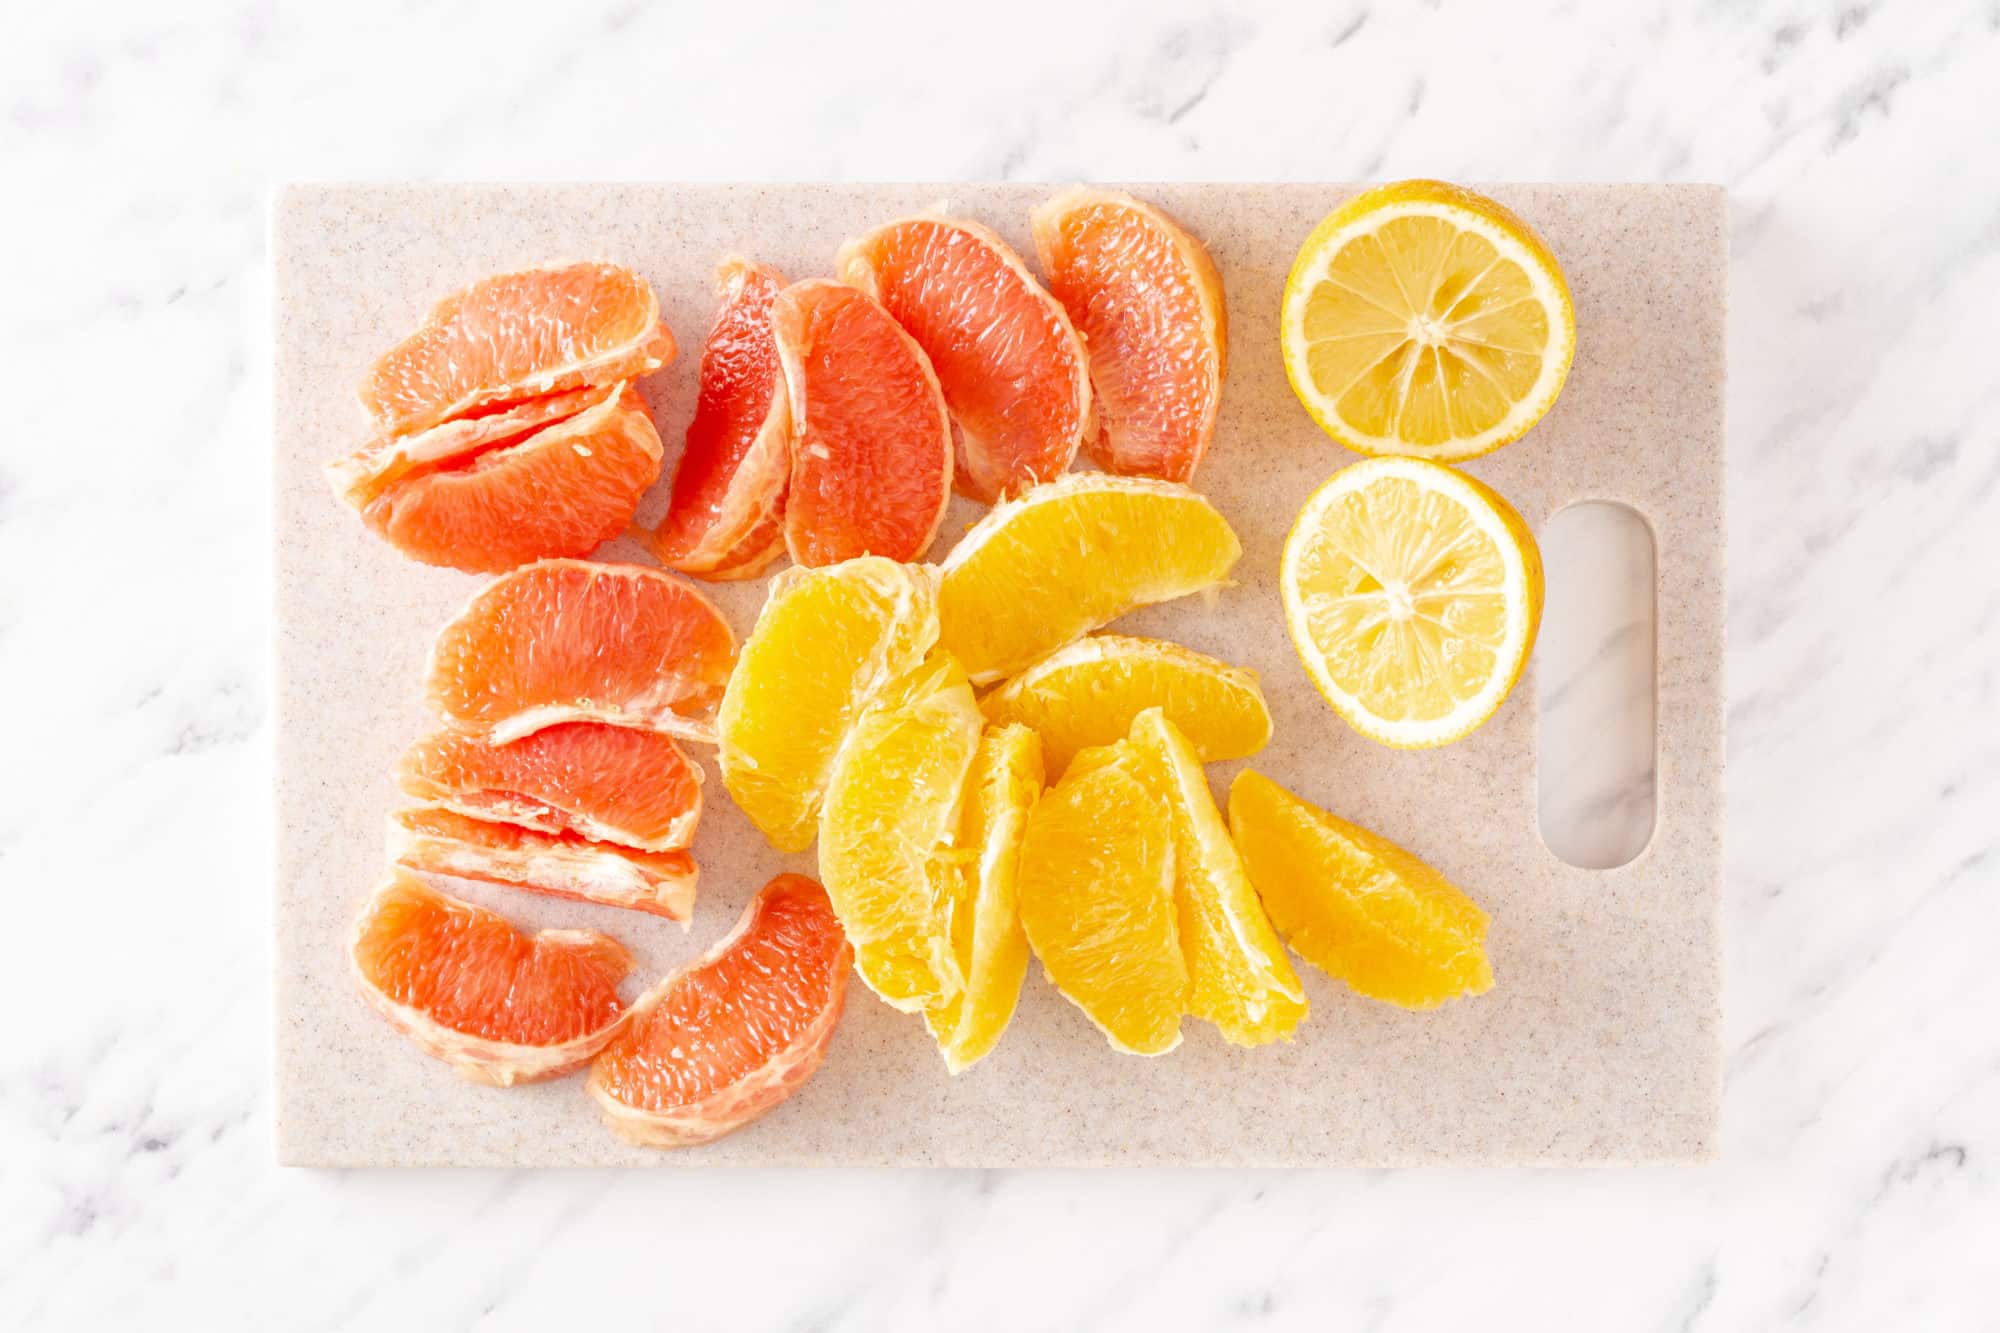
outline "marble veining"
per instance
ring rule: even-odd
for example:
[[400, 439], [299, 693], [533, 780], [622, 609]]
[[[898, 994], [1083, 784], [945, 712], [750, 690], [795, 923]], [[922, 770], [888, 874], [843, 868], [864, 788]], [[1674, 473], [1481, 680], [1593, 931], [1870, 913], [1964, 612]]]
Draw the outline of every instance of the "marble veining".
[[[0, 973], [0, 1327], [71, 1329], [190, 1321], [253, 1328], [537, 1327], [584, 1318], [802, 1328], [1512, 1327], [1987, 1330], [2000, 1306], [2000, 1031], [1994, 1027], [2000, 622], [2000, 447], [1988, 332], [2000, 285], [2000, 157], [1990, 152], [2000, 7], [1989, 3], [1360, 5], [1018, 4], [1003, 18], [936, 7], [356, 4], [203, 3], [24, 7], [0, 49], [0, 143], [8, 169], [4, 378], [14, 408], [0, 453], [0, 683], [13, 703], [0, 791], [0, 871], [14, 944]], [[1253, 1173], [306, 1173], [269, 1165], [267, 529], [264, 198], [285, 179], [1347, 179], [1422, 174], [1477, 180], [1708, 180], [1731, 190], [1730, 613], [1725, 1125], [1721, 1163], [1696, 1171]]]

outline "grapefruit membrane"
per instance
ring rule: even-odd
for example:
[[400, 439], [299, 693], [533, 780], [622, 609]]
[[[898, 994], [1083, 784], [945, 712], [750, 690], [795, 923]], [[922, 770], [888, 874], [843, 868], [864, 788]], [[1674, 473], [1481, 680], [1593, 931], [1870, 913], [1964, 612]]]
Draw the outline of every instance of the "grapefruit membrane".
[[493, 883], [533, 893], [624, 908], [666, 917], [688, 926], [696, 896], [697, 867], [686, 851], [645, 852], [590, 840], [572, 833], [545, 833], [515, 825], [471, 818], [440, 806], [418, 806], [398, 811], [389, 818], [387, 846], [389, 861], [416, 872]]

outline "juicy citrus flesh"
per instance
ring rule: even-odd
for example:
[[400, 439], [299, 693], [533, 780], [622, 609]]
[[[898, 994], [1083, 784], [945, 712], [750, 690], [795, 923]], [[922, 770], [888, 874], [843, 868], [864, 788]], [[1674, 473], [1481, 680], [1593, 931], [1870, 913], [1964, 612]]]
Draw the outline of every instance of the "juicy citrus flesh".
[[950, 497], [953, 468], [951, 425], [940, 386], [921, 348], [875, 299], [832, 279], [813, 279], [787, 286], [775, 299], [771, 315], [787, 388], [793, 428], [791, 466], [785, 509], [785, 539], [791, 557], [799, 564], [817, 567], [868, 554], [907, 562], [921, 558], [933, 541]]
[[1322, 429], [1356, 451], [1457, 461], [1488, 452], [1522, 436], [1552, 406], [1568, 370], [1575, 344], [1574, 309], [1560, 265], [1528, 224], [1490, 199], [1440, 181], [1408, 181], [1365, 192], [1329, 215], [1302, 246], [1287, 284], [1281, 315], [1281, 344], [1293, 387]]
[[1235, 667], [1171, 642], [1134, 636], [1102, 634], [1083, 638], [1047, 656], [984, 696], [981, 707], [991, 721], [1026, 723], [1040, 735], [1048, 772], [1059, 775], [1078, 751], [1123, 739], [1140, 713], [1155, 706], [1191, 741], [1204, 763], [1248, 757], [1262, 749], [1272, 734], [1271, 718], [1254, 671]]
[[955, 853], [960, 804], [984, 723], [962, 668], [948, 653], [935, 652], [914, 670], [890, 684], [858, 722], [840, 750], [830, 776], [820, 817], [818, 865], [829, 896], [856, 955], [857, 970], [869, 988], [894, 1008], [914, 1013], [948, 1001], [963, 990], [963, 976], [951, 949], [938, 861]]
[[1189, 975], [1180, 943], [1174, 893], [1175, 861], [1171, 812], [1144, 780], [1142, 761], [1127, 741], [1080, 753], [1060, 780], [1037, 801], [1026, 822], [1019, 863], [1020, 916], [1025, 933], [1050, 982], [1101, 1030], [1116, 1050], [1157, 1056], [1176, 1048], [1189, 994]]
[[1467, 735], [1496, 711], [1520, 676], [1538, 631], [1544, 584], [1538, 548], [1524, 521], [1500, 496], [1474, 479], [1438, 464], [1413, 459], [1383, 458], [1360, 462], [1335, 475], [1307, 502], [1287, 540], [1281, 566], [1281, 586], [1287, 622], [1297, 651], [1323, 695], [1351, 726], [1374, 739], [1406, 749], [1440, 745]]
[[840, 1018], [851, 954], [822, 888], [802, 875], [775, 877], [753, 900], [735, 929], [709, 953], [663, 980], [636, 1003], [626, 1026], [594, 1062], [587, 1084], [614, 1130], [642, 1146], [679, 1147], [709, 1141], [743, 1126], [794, 1094], [817, 1069]]
[[652, 728], [685, 737], [713, 740], [713, 716], [734, 663], [735, 637], [718, 609], [692, 585], [654, 569], [633, 565], [550, 559], [514, 571], [490, 583], [437, 635], [426, 672], [428, 701], [450, 722], [504, 743], [556, 722], [590, 720]]
[[475, 572], [501, 572], [542, 557], [583, 556], [626, 529], [643, 493], [658, 476], [662, 455], [660, 440], [637, 392], [627, 382], [607, 387], [579, 413], [518, 435], [507, 435], [475, 453], [409, 471], [380, 488], [360, 509], [365, 523], [406, 555], [423, 562]]
[[729, 259], [717, 272], [721, 301], [702, 353], [695, 410], [674, 475], [668, 510], [647, 542], [664, 565], [704, 578], [737, 579], [753, 577], [784, 551], [783, 503], [790, 472], [791, 414], [770, 316], [771, 305], [785, 281], [775, 270], [745, 260]]
[[1226, 307], [1219, 273], [1202, 244], [1163, 211], [1123, 193], [1079, 188], [1034, 209], [1031, 225], [1043, 272], [1086, 344], [1101, 431], [1084, 442], [1090, 457], [1108, 472], [1190, 482], [1214, 436], [1227, 357]]
[[1487, 915], [1436, 870], [1392, 842], [1303, 801], [1255, 771], [1245, 770], [1235, 780], [1228, 800], [1231, 829], [1269, 916], [1299, 955], [1364, 996], [1415, 1010], [1489, 990], [1494, 980], [1484, 947]]
[[480, 454], [520, 442], [543, 427], [564, 420], [608, 399], [614, 400], [624, 391], [622, 382], [606, 386], [562, 391], [460, 417], [410, 435], [377, 437], [359, 449], [328, 464], [325, 470], [338, 496], [359, 510], [394, 483], [413, 474], [467, 466]]
[[986, 503], [1063, 474], [1093, 421], [1090, 382], [1083, 345], [1062, 306], [1041, 287], [1015, 252], [997, 234], [975, 223], [940, 217], [913, 217], [883, 225], [844, 245], [836, 262], [841, 279], [872, 294], [917, 342], [929, 358], [959, 432], [955, 482], [969, 496]]
[[918, 665], [937, 640], [936, 579], [930, 569], [867, 556], [823, 569], [787, 569], [773, 579], [755, 626], [743, 646], [717, 714], [720, 770], [728, 793], [776, 849], [801, 852], [813, 843], [822, 800], [837, 752], [866, 707], [887, 683]]
[[395, 871], [362, 909], [350, 946], [350, 961], [365, 999], [427, 1052], [450, 1063], [467, 1079], [504, 1085], [556, 1076], [590, 1059], [616, 1031], [624, 1010], [616, 989], [632, 967], [628, 954], [613, 938], [593, 931], [563, 930], [524, 934], [498, 913], [438, 893], [406, 873]]
[[686, 851], [646, 852], [593, 841], [572, 833], [545, 833], [512, 824], [476, 819], [435, 805], [400, 810], [389, 818], [388, 860], [415, 872], [488, 882], [545, 895], [637, 910], [688, 924], [695, 900], [698, 874], [694, 860]]
[[663, 732], [588, 722], [559, 723], [499, 746], [467, 732], [445, 729], [415, 743], [401, 758], [396, 777], [404, 793], [474, 818], [513, 824], [546, 833], [574, 833], [589, 839], [655, 852], [685, 849], [692, 840], [702, 805], [702, 773]]
[[1199, 756], [1186, 736], [1157, 708], [1150, 708], [1135, 721], [1130, 738], [1143, 778], [1171, 812], [1174, 845], [1175, 895], [1179, 935], [1190, 978], [1189, 1013], [1215, 1025], [1230, 1043], [1254, 1047], [1290, 1037], [1307, 1013], [1307, 1001], [1299, 981], [1249, 879], [1241, 857], [1210, 792]]
[[1137, 607], [1185, 596], [1221, 584], [1242, 550], [1226, 519], [1202, 496], [1188, 487], [1142, 478], [1080, 473], [1039, 487], [994, 508], [969, 530], [943, 563], [939, 602], [942, 642], [962, 662], [975, 682], [984, 684], [1015, 673], [1084, 634]]
[[659, 321], [659, 306], [651, 285], [632, 271], [609, 263], [583, 263], [510, 272], [483, 278], [438, 302], [417, 331], [399, 343], [373, 365], [359, 390], [363, 405], [385, 433], [406, 434], [485, 408], [575, 388], [630, 380], [667, 364], [675, 352], [672, 336]]
[[964, 983], [962, 993], [925, 1012], [925, 1020], [952, 1075], [963, 1072], [995, 1049], [1012, 1018], [1027, 968], [1030, 950], [1019, 917], [1019, 861], [1028, 815], [1044, 786], [1041, 742], [1031, 729], [1018, 725], [987, 726], [980, 737], [966, 785], [953, 856], [938, 858], [936, 865], [952, 954]]

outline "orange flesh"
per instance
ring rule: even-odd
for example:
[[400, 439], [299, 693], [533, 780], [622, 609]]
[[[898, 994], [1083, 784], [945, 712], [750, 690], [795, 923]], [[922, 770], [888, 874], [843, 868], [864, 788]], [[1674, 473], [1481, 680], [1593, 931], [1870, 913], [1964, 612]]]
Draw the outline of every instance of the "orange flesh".
[[1035, 222], [1036, 244], [1050, 289], [1063, 304], [1088, 349], [1101, 433], [1084, 444], [1092, 459], [1109, 472], [1190, 481], [1214, 434], [1226, 349], [1226, 327], [1220, 282], [1199, 243], [1159, 213], [1098, 195]]
[[701, 775], [670, 737], [655, 731], [587, 722], [557, 724], [500, 746], [466, 733], [446, 729], [416, 743], [401, 757], [397, 777], [404, 792], [473, 817], [518, 824], [541, 832], [566, 833], [651, 851], [674, 851], [690, 845], [702, 803]]
[[876, 297], [928, 355], [960, 432], [956, 483], [967, 494], [986, 503], [1064, 473], [1082, 440], [1091, 402], [1082, 346], [1062, 310], [997, 236], [965, 224], [922, 218], [893, 223], [864, 236], [843, 259], [843, 276], [868, 280]]
[[480, 280], [437, 303], [421, 328], [376, 361], [360, 390], [361, 401], [385, 434], [410, 434], [494, 404], [510, 403], [569, 389], [628, 380], [661, 367], [675, 355], [672, 337], [659, 322], [658, 302], [649, 284], [633, 272], [612, 264], [586, 263], [496, 275]]
[[353, 951], [362, 978], [395, 1003], [416, 1010], [446, 1029], [481, 1039], [530, 1046], [555, 1046], [602, 1030], [624, 1012], [615, 988], [630, 970], [630, 957], [614, 939], [594, 932], [567, 931], [525, 935], [499, 914], [443, 896], [404, 875], [369, 904]]
[[706, 577], [744, 578], [755, 574], [784, 550], [782, 507], [790, 469], [788, 405], [769, 310], [784, 280], [765, 266], [737, 261], [723, 266], [723, 299], [703, 350], [697, 405], [674, 478], [669, 509], [650, 541], [657, 558], [670, 567]]
[[637, 393], [628, 384], [605, 389], [604, 396], [586, 410], [498, 447], [450, 460], [450, 465], [415, 471], [387, 484], [361, 509], [365, 522], [399, 549], [419, 561], [477, 572], [498, 572], [544, 557], [585, 555], [626, 528], [642, 493], [657, 478], [663, 450]]
[[949, 420], [939, 387], [920, 348], [875, 300], [852, 288], [824, 279], [797, 283], [780, 293], [773, 306], [773, 321], [785, 369], [794, 426], [792, 465], [785, 517], [787, 547], [797, 563], [816, 567], [871, 553], [907, 563], [918, 558], [929, 548], [949, 499], [952, 477], [952, 447]]
[[640, 1000], [632, 1022], [598, 1057], [591, 1074], [592, 1089], [626, 1107], [645, 1112], [687, 1113], [746, 1085], [757, 1085], [757, 1092], [715, 1108], [721, 1113], [704, 1138], [729, 1130], [785, 1099], [816, 1066], [841, 1005], [852, 955], [822, 887], [807, 877], [781, 874], [759, 893], [735, 932], [717, 952]]
[[440, 807], [413, 807], [391, 816], [399, 834], [398, 863], [412, 870], [488, 882], [555, 897], [629, 908], [685, 922], [693, 908], [697, 877], [696, 863], [686, 851], [646, 852], [589, 840], [573, 833], [548, 834], [517, 826], [471, 818]]
[[542, 725], [565, 719], [616, 721], [683, 732], [707, 729], [734, 662], [734, 636], [720, 613], [696, 588], [646, 566], [546, 561], [514, 571], [491, 584], [439, 634], [431, 656], [427, 692], [432, 705], [450, 721], [505, 739], [512, 720], [534, 709], [529, 721]]

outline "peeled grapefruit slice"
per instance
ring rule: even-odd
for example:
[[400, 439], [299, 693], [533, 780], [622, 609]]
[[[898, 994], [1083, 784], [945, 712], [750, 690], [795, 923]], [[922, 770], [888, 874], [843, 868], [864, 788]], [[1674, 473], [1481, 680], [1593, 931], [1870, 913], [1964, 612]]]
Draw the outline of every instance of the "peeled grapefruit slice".
[[785, 518], [786, 543], [792, 557], [800, 565], [820, 566], [870, 554], [907, 562], [921, 557], [934, 538], [950, 496], [953, 469], [950, 421], [938, 381], [922, 349], [875, 300], [850, 286], [816, 278], [784, 288], [773, 302], [772, 319], [786, 382], [793, 425], [793, 451]]
[[700, 592], [682, 580], [644, 566], [548, 559], [492, 581], [441, 631], [432, 649], [427, 674], [428, 700], [448, 721], [502, 744], [557, 722], [587, 720], [646, 727], [694, 739], [713, 740], [713, 716], [735, 660], [734, 636], [720, 612]]
[[688, 852], [644, 852], [593, 841], [571, 833], [553, 834], [464, 816], [443, 807], [429, 806], [399, 810], [388, 822], [388, 859], [414, 871], [496, 883], [532, 892], [649, 912], [687, 924], [696, 897], [697, 869]]
[[546, 930], [528, 936], [495, 912], [438, 893], [404, 872], [395, 871], [362, 909], [350, 946], [350, 961], [363, 997], [396, 1028], [469, 1080], [503, 1087], [560, 1076], [591, 1060], [619, 1030], [624, 1009], [615, 989], [632, 968], [626, 949], [609, 936], [586, 930]]
[[836, 258], [840, 278], [874, 296], [925, 350], [959, 430], [955, 479], [960, 490], [987, 503], [1059, 475], [1067, 469], [1092, 422], [1090, 377], [1083, 346], [1062, 306], [1041, 287], [1015, 252], [995, 233], [975, 223], [941, 217], [915, 217], [889, 223], [848, 242]]
[[606, 262], [534, 268], [484, 278], [438, 302], [421, 328], [379, 358], [359, 389], [362, 403], [385, 434], [409, 434], [496, 404], [512, 403], [568, 389], [626, 381], [662, 367], [676, 351], [670, 332], [660, 323], [658, 301], [649, 283], [629, 270]]
[[655, 731], [587, 722], [556, 724], [501, 746], [469, 733], [446, 729], [417, 742], [402, 756], [396, 779], [407, 794], [474, 818], [512, 823], [544, 833], [568, 833], [649, 851], [676, 851], [690, 844], [702, 805], [702, 775], [670, 737]]
[[1227, 317], [1220, 276], [1204, 247], [1165, 212], [1116, 190], [1074, 189], [1044, 203], [1030, 215], [1036, 248], [1051, 291], [1063, 304], [1088, 349], [1101, 433], [1084, 444], [1091, 457], [1107, 471], [1188, 482], [1202, 459], [1215, 431], [1227, 353]]
[[396, 481], [413, 473], [465, 466], [474, 456], [502, 444], [518, 442], [542, 427], [573, 416], [607, 397], [608, 387], [569, 390], [494, 409], [482, 415], [462, 417], [413, 434], [379, 436], [353, 453], [329, 463], [325, 470], [338, 495], [357, 509], [363, 508]]
[[[499, 572], [542, 557], [584, 555], [627, 528], [642, 492], [658, 477], [662, 446], [639, 396], [627, 382], [594, 390], [581, 411], [550, 423], [547, 415], [566, 403], [529, 402], [478, 425], [453, 424], [481, 439], [473, 452], [446, 450], [446, 457], [406, 469], [386, 483], [364, 485], [359, 506], [365, 523], [404, 553], [426, 563], [479, 572]], [[438, 451], [420, 440], [404, 446], [428, 453]]]
[[755, 898], [734, 930], [703, 957], [665, 978], [634, 1005], [627, 1025], [595, 1061], [587, 1085], [614, 1131], [637, 1145], [666, 1148], [705, 1143], [743, 1126], [795, 1093], [818, 1067], [839, 1019], [852, 954], [823, 890], [809, 878], [789, 873], [773, 879]]
[[773, 269], [734, 257], [720, 266], [716, 281], [722, 299], [702, 353], [697, 406], [674, 477], [669, 508], [659, 527], [646, 537], [656, 556], [669, 567], [707, 578], [750, 578], [784, 551], [782, 507], [789, 476], [791, 419], [784, 380], [771, 327], [770, 308], [784, 281]]

